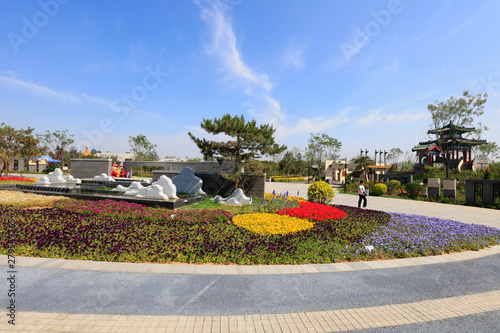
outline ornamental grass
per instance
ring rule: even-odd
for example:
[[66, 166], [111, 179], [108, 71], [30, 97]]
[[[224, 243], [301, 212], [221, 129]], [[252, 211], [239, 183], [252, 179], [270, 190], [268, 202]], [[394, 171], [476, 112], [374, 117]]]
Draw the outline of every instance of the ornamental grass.
[[18, 191], [10, 191], [2, 190], [0, 193], [0, 205], [4, 205], [11, 206], [19, 208], [36, 207], [41, 207], [52, 206], [54, 202], [59, 201], [74, 201], [71, 199], [66, 197], [60, 196], [48, 196], [31, 193], [26, 193]]
[[245, 228], [260, 235], [272, 235], [279, 234], [284, 235], [312, 228], [314, 224], [305, 219], [268, 213], [253, 213], [251, 214], [246, 214], [238, 215], [233, 218], [233, 223], [238, 226]]

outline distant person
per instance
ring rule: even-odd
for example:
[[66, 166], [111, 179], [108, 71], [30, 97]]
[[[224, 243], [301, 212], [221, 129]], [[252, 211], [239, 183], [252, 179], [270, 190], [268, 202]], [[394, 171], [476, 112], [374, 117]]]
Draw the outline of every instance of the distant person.
[[359, 207], [360, 209], [362, 200], [364, 201], [363, 207], [366, 207], [367, 205], [366, 192], [364, 185], [364, 180], [361, 180], [358, 189], [359, 200], [358, 201], [358, 209]]

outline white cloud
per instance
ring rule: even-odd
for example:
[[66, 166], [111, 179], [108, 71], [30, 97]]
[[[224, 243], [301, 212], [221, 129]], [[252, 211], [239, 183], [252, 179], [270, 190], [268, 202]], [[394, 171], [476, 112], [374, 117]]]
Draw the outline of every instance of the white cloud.
[[303, 118], [299, 119], [293, 126], [280, 126], [276, 127], [276, 138], [282, 139], [290, 136], [295, 135], [302, 133], [308, 133], [323, 132], [335, 128], [341, 124], [349, 121], [348, 114], [353, 108], [347, 108], [342, 110], [332, 117], [333, 119], [330, 118], [326, 119], [325, 117]]
[[230, 84], [243, 90], [246, 94], [255, 98], [255, 103], [258, 104], [260, 111], [254, 111], [254, 115], [262, 122], [270, 122], [275, 125], [279, 125], [279, 122], [284, 120], [285, 116], [278, 101], [277, 101], [269, 95], [273, 85], [267, 73], [259, 73], [253, 69], [243, 61], [241, 54], [237, 46], [237, 39], [232, 26], [232, 17], [226, 6], [221, 1], [215, 0], [194, 0], [195, 4], [200, 8], [200, 16], [207, 26], [210, 33], [210, 37], [209, 41], [205, 46], [205, 51], [208, 56], [217, 60], [225, 74], [225, 78]]
[[382, 112], [379, 108], [378, 110], [369, 111], [371, 112], [366, 116], [357, 120], [356, 125], [358, 127], [360, 127], [368, 125], [372, 125], [377, 122], [378, 122], [383, 119], [383, 117], [380, 113]]
[[407, 111], [403, 113], [391, 114], [382, 114], [382, 109], [380, 109], [370, 111], [368, 115], [362, 118], [358, 119], [356, 123], [356, 127], [370, 126], [375, 125], [380, 122], [400, 124], [401, 123], [411, 123], [418, 120], [426, 117], [428, 115], [425, 113], [414, 113], [411, 111]]
[[388, 122], [397, 123], [405, 122], [406, 123], [410, 123], [420, 119], [424, 118], [428, 115], [424, 113], [411, 114], [413, 113], [410, 112], [405, 112], [407, 113], [399, 114], [394, 114], [386, 115], [384, 119]]
[[69, 92], [62, 91], [58, 91], [26, 80], [21, 79], [18, 75], [13, 76], [4, 76], [0, 75], [0, 85], [10, 90], [16, 91], [20, 91], [45, 99], [51, 100], [55, 100], [61, 102], [73, 104], [78, 104], [82, 101], [80, 98]]
[[291, 66], [298, 70], [305, 68], [305, 63], [304, 54], [307, 48], [307, 45], [294, 45], [294, 43], [290, 43], [286, 50], [285, 50], [281, 60], [284, 66]]

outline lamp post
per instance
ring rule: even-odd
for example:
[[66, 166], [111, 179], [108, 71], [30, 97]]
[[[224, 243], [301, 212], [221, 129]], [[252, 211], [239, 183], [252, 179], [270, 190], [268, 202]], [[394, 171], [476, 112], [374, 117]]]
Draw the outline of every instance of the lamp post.
[[346, 185], [347, 169], [347, 156], [344, 160], [344, 177], [343, 181], [344, 189], [344, 193], [348, 192], [346, 191], [347, 187]]

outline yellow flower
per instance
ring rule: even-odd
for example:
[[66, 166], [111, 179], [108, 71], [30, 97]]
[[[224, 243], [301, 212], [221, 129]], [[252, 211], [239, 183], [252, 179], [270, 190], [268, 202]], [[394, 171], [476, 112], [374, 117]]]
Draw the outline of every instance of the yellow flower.
[[315, 225], [307, 220], [289, 216], [266, 213], [254, 213], [252, 214], [244, 214], [233, 217], [233, 223], [238, 226], [245, 228], [260, 235], [279, 234], [287, 234], [309, 229]]

